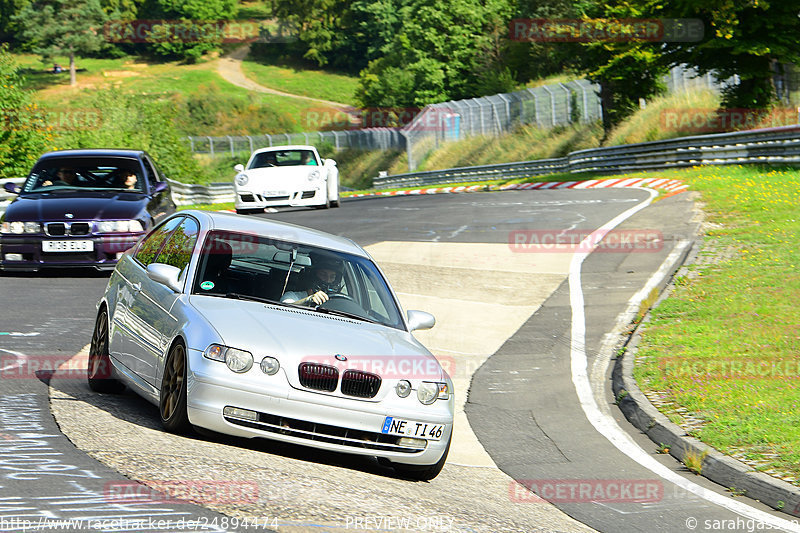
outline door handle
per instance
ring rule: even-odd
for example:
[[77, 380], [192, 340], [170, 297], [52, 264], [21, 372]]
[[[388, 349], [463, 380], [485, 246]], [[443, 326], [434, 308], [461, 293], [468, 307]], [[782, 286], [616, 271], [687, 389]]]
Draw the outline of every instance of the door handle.
[[132, 284], [131, 287], [134, 292], [140, 292], [142, 287], [141, 282], [137, 282], [139, 283]]

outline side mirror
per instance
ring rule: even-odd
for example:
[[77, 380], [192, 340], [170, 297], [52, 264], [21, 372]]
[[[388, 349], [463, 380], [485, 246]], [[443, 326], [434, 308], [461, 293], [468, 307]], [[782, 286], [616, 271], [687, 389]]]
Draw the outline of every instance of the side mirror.
[[15, 183], [11, 182], [8, 182], [4, 184], [4, 190], [9, 193], [14, 194], [18, 194], [19, 190], [19, 188]]
[[168, 186], [168, 182], [159, 182], [155, 184], [153, 191], [154, 194], [157, 194], [167, 190]]
[[243, 172], [244, 170], [244, 165], [240, 164], [236, 164], [234, 167], [234, 171], [235, 170], [239, 173]]
[[415, 310], [409, 310], [407, 313], [407, 320], [410, 331], [431, 329], [435, 324], [435, 317], [431, 314], [423, 311]]
[[335, 160], [331, 159], [323, 159], [323, 165], [326, 166], [337, 166]]
[[171, 289], [175, 292], [180, 292], [181, 289], [179, 281], [181, 270], [176, 267], [170, 265], [159, 263], [152, 263], [147, 266], [147, 274], [150, 279]]

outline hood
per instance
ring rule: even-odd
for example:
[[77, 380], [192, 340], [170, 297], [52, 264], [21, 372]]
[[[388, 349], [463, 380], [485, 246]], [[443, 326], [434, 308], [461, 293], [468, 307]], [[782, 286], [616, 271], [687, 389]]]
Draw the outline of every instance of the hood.
[[346, 356], [354, 365], [349, 367], [373, 370], [380, 365], [386, 368], [390, 359], [421, 368], [440, 370], [435, 358], [407, 332], [379, 325], [336, 316], [322, 314], [314, 311], [201, 295], [191, 295], [189, 303], [212, 324], [226, 345], [252, 352], [257, 364], [264, 355], [276, 356], [287, 371], [290, 381], [296, 382], [297, 366], [304, 361], [337, 364], [333, 356], [339, 354]]
[[69, 220], [76, 221], [126, 219], [139, 219], [147, 204], [148, 199], [144, 193], [120, 191], [60, 191], [26, 194], [17, 197], [8, 207], [5, 214], [5, 221], [63, 221], [67, 212], [74, 216]]
[[307, 165], [297, 165], [299, 166], [270, 167], [247, 170], [244, 172], [250, 180], [258, 180], [262, 185], [267, 186], [275, 185], [277, 187], [284, 183], [291, 183], [295, 186], [298, 179], [306, 180], [310, 173], [317, 170], [321, 178], [326, 171], [324, 167]]

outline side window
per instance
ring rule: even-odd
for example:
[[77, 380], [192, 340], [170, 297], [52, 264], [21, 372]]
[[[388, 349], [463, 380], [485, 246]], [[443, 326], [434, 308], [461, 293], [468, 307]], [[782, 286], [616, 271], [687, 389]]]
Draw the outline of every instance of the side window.
[[198, 223], [192, 218], [186, 217], [169, 238], [158, 255], [157, 262], [167, 264], [178, 268], [182, 270], [189, 264], [192, 252], [197, 241], [199, 229]]
[[169, 220], [151, 233], [145, 238], [139, 246], [135, 254], [135, 258], [146, 267], [148, 265], [153, 262], [168, 235], [182, 222], [185, 217], [176, 217]]
[[148, 157], [143, 157], [142, 160], [147, 174], [147, 178], [152, 188], [160, 179], [155, 170], [153, 165]]

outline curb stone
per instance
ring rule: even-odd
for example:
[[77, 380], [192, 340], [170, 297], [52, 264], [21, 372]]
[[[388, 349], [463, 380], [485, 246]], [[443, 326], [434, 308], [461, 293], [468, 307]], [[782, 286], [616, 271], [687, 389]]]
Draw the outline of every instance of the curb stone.
[[[645, 434], [657, 445], [669, 446], [669, 454], [683, 464], [687, 455], [703, 457], [701, 475], [724, 487], [729, 488], [794, 517], [800, 517], [800, 488], [782, 480], [772, 477], [720, 452], [697, 439], [688, 435], [684, 429], [670, 421], [666, 416], [656, 409], [640, 389], [633, 375], [635, 357], [643, 326], [649, 319], [648, 313], [624, 343], [625, 353], [616, 359], [612, 373], [612, 389], [614, 397], [619, 399], [618, 406], [628, 421]], [[661, 295], [655, 305], [668, 296], [671, 291], [671, 274], [658, 284]], [[685, 262], [696, 241], [672, 265], [669, 272], [674, 273]]]

